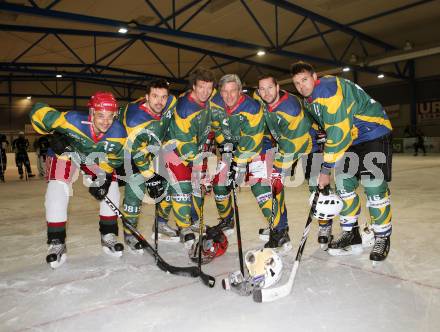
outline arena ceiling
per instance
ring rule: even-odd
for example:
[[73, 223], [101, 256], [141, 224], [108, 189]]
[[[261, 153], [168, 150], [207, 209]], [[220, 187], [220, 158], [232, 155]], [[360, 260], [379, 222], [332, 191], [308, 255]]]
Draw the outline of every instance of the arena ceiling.
[[[237, 73], [250, 86], [254, 85], [259, 74], [270, 72], [287, 82], [290, 63], [300, 59], [310, 62], [321, 72], [338, 73], [345, 67], [350, 67], [349, 75], [366, 84], [374, 84], [379, 73], [385, 73], [384, 82], [392, 80], [407, 80], [430, 75], [439, 75], [440, 31], [440, 0], [301, 0], [297, 1], [247, 0], [160, 0], [74, 0], [23, 0], [19, 1], [0, 1], [0, 33], [2, 44], [0, 51], [0, 76], [3, 82], [9, 82], [9, 92], [4, 84], [0, 96], [24, 96], [36, 87], [40, 96], [85, 98], [94, 85], [108, 85], [123, 99], [130, 99], [136, 91], [141, 91], [152, 78], [163, 77], [173, 84], [174, 89], [184, 89], [189, 72], [198, 66], [214, 69], [218, 78], [225, 73]], [[118, 32], [121, 27], [127, 29], [126, 33]], [[264, 51], [266, 55], [258, 56], [257, 51]], [[11, 81], [15, 88], [11, 91]]]

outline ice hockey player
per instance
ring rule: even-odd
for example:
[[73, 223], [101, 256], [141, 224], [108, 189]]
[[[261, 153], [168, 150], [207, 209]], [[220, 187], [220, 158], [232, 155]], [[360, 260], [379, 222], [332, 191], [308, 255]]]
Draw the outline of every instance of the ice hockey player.
[[[291, 169], [298, 159], [305, 154], [310, 154], [319, 150], [316, 141], [317, 130], [312, 127], [312, 122], [309, 116], [303, 110], [300, 100], [295, 96], [281, 89], [275, 77], [271, 74], [261, 75], [258, 81], [258, 89], [254, 97], [259, 101], [263, 101], [265, 121], [273, 138], [276, 142], [277, 152], [273, 161], [272, 185], [276, 193], [280, 192], [275, 199], [285, 212], [283, 181], [286, 175], [290, 175]], [[323, 230], [328, 231], [327, 223], [329, 221], [319, 220], [320, 230], [318, 237], [318, 242], [328, 242], [327, 233], [324, 239]], [[287, 223], [287, 214], [283, 213], [280, 224]], [[260, 238], [269, 232], [269, 228], [260, 230]]]
[[41, 177], [45, 177], [45, 169], [46, 169], [45, 165], [48, 151], [49, 147], [49, 140], [46, 134], [38, 138], [34, 143], [34, 147], [37, 155], [37, 166], [39, 174]]
[[28, 177], [33, 177], [35, 176], [32, 172], [28, 155], [29, 141], [25, 137], [23, 131], [19, 132], [19, 137], [14, 140], [12, 144], [13, 149], [15, 152], [15, 156], [16, 166], [17, 166], [20, 179], [23, 179], [23, 163], [26, 169]]
[[6, 135], [0, 133], [0, 181], [5, 182], [5, 180], [4, 176], [7, 166], [7, 160], [6, 149], [9, 144], [8, 139], [7, 141]]
[[[274, 209], [272, 209], [272, 167], [267, 164], [268, 153], [274, 146], [269, 133], [264, 134], [265, 128], [263, 106], [253, 99], [242, 93], [242, 84], [240, 78], [234, 74], [226, 74], [219, 81], [219, 93], [212, 100], [212, 122], [217, 135], [216, 140], [223, 145], [224, 162], [227, 162], [226, 153], [232, 153], [233, 159], [230, 165], [230, 184], [241, 185], [247, 180], [262, 212], [269, 224], [273, 223], [272, 231], [265, 247], [270, 248], [275, 248], [284, 252], [292, 249], [288, 232], [287, 215], [284, 202], [283, 186], [276, 187], [276, 195], [280, 200], [274, 202]], [[214, 192], [217, 197], [227, 198], [230, 193], [231, 187], [220, 180], [217, 184], [217, 178], [221, 178], [221, 172], [214, 181]], [[221, 200], [217, 198], [217, 204], [222, 204]]]
[[[327, 139], [324, 145], [323, 158], [324, 162], [319, 175], [318, 184], [320, 188], [326, 187], [330, 182], [331, 171], [336, 167], [336, 184], [337, 192], [343, 201], [343, 208], [340, 214], [340, 221], [342, 229], [342, 234], [330, 242], [328, 252], [332, 255], [350, 254], [362, 252], [358, 221], [360, 210], [360, 199], [356, 192], [359, 182], [363, 185], [367, 198], [367, 204], [375, 237], [375, 243], [370, 254], [370, 260], [374, 262], [385, 260], [390, 249], [391, 218], [390, 194], [387, 182], [391, 181], [391, 165], [392, 157], [390, 141], [390, 136], [392, 129], [391, 124], [382, 106], [368, 95], [361, 87], [348, 80], [333, 76], [325, 76], [319, 79], [310, 63], [298, 62], [291, 66], [292, 81], [298, 91], [304, 98], [306, 109], [326, 132]], [[352, 161], [353, 157], [358, 160]]]
[[215, 78], [212, 71], [203, 68], [199, 68], [190, 74], [189, 81], [191, 89], [183, 94], [178, 99], [176, 110], [170, 124], [169, 137], [168, 146], [174, 146], [174, 157], [169, 157], [167, 165], [169, 170], [172, 174], [173, 182], [170, 186], [172, 209], [176, 223], [180, 230], [180, 239], [189, 250], [194, 242], [195, 236], [191, 228], [192, 219], [191, 214], [192, 204], [195, 211], [200, 211], [200, 207], [202, 202], [200, 183], [196, 182], [192, 183], [192, 172], [193, 164], [203, 151], [207, 141], [211, 126], [211, 116], [208, 103], [213, 91]]
[[35, 103], [30, 115], [33, 127], [40, 134], [54, 133], [48, 156], [47, 169], [47, 176], [48, 184], [45, 199], [47, 226], [47, 242], [49, 246], [46, 261], [51, 267], [55, 268], [63, 264], [66, 258], [66, 246], [65, 242], [68, 204], [72, 184], [78, 163], [81, 163], [80, 168], [93, 182], [89, 189], [90, 194], [100, 201], [99, 229], [101, 236], [101, 242], [104, 252], [115, 257], [121, 257], [124, 247], [117, 239], [118, 231], [117, 217], [102, 199], [106, 196], [118, 207], [120, 195], [114, 171], [123, 161], [123, 148], [126, 142], [127, 136], [125, 128], [115, 119], [118, 109], [118, 103], [110, 92], [96, 92], [90, 99], [88, 103], [89, 113], [76, 111], [66, 112], [60, 112], [45, 104]]
[[[145, 96], [127, 105], [118, 118], [128, 131], [128, 142], [127, 146], [131, 154], [131, 163], [125, 164], [126, 181], [123, 205], [123, 212], [128, 221], [136, 228], [141, 211], [142, 201], [146, 190], [159, 206], [158, 211], [158, 232], [160, 237], [177, 238], [177, 232], [167, 224], [167, 221], [171, 206], [170, 200], [164, 199], [167, 182], [163, 176], [165, 169], [155, 169], [154, 161], [159, 160], [159, 149], [168, 130], [169, 124], [176, 105], [176, 98], [169, 94], [169, 86], [167, 80], [160, 79], [149, 82]], [[128, 230], [124, 229], [124, 242], [133, 252], [140, 253], [144, 252], [142, 246]], [[155, 152], [151, 147], [156, 147]]]

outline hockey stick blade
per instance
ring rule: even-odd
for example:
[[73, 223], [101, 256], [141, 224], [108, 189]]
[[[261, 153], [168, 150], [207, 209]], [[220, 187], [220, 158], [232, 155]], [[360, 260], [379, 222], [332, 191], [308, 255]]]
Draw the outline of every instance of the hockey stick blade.
[[215, 285], [216, 279], [213, 277], [209, 275], [204, 273], [200, 268], [199, 270], [199, 275], [203, 283], [207, 286], [211, 288], [213, 288]]
[[105, 196], [104, 199], [107, 204], [112, 210], [122, 221], [124, 225], [138, 240], [143, 246], [151, 252], [156, 261], [157, 266], [162, 270], [169, 273], [182, 276], [193, 277], [193, 278], [200, 277], [204, 284], [211, 288], [215, 285], [215, 278], [212, 277], [201, 272], [199, 268], [195, 266], [187, 267], [181, 267], [173, 266], [167, 263], [154, 249], [138, 230], [128, 222], [121, 212], [107, 196]]
[[290, 294], [295, 278], [298, 269], [299, 263], [298, 261], [295, 261], [289, 277], [289, 279], [286, 283], [281, 286], [274, 288], [262, 289], [258, 289], [254, 290], [253, 295], [253, 300], [258, 303], [267, 302], [271, 302], [286, 296]]
[[288, 281], [284, 284], [278, 287], [265, 288], [261, 289], [255, 289], [253, 293], [253, 297], [254, 301], [258, 303], [274, 301], [285, 296], [289, 295], [293, 287], [294, 282], [302, 255], [307, 239], [310, 229], [313, 218], [313, 211], [315, 210], [319, 195], [319, 191], [316, 191], [313, 200], [306, 223], [300, 243], [292, 269], [290, 273]]

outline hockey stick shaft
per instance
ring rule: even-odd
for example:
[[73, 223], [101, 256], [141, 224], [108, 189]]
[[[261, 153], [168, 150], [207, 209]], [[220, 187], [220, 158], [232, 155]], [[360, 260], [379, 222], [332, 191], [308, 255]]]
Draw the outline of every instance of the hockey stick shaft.
[[270, 288], [264, 289], [256, 289], [253, 293], [253, 298], [255, 302], [270, 302], [289, 295], [292, 289], [293, 285], [302, 255], [307, 239], [310, 229], [313, 218], [313, 213], [315, 210], [319, 195], [319, 191], [316, 191], [315, 193], [305, 226], [298, 250], [297, 251], [296, 257], [290, 273], [288, 281], [283, 285], [279, 287]]
[[240, 224], [239, 213], [238, 208], [236, 191], [234, 186], [232, 189], [234, 204], [234, 213], [236, 225], [237, 239], [237, 245], [239, 257], [240, 270], [244, 278], [244, 272], [243, 253], [242, 246], [241, 233]]
[[201, 196], [202, 194], [201, 200], [200, 215], [199, 236], [199, 242], [198, 263], [198, 269], [200, 273], [200, 277], [203, 283], [207, 286], [211, 288], [215, 287], [215, 282], [216, 282], [215, 278], [204, 273], [203, 274], [202, 267], [202, 252], [203, 240], [204, 234], [203, 236], [204, 222], [204, 216], [203, 216], [205, 197], [205, 189], [203, 185], [201, 185]]
[[[181, 267], [173, 266], [167, 263], [150, 244], [136, 228], [132, 225], [129, 222], [123, 215], [119, 209], [106, 195], [104, 198], [104, 200], [110, 208], [121, 220], [125, 228], [127, 228], [138, 240], [142, 245], [150, 250], [152, 254], [156, 261], [156, 265], [162, 270], [169, 273], [177, 275], [192, 277], [200, 277], [204, 284], [210, 287], [213, 287], [215, 283], [215, 278], [211, 276], [204, 274], [199, 268], [195, 266], [185, 267]], [[71, 158], [72, 162], [76, 163], [79, 169], [81, 169], [81, 165], [77, 163], [76, 158]], [[80, 157], [82, 155], [77, 151], [75, 151]]]
[[200, 208], [199, 225], [199, 237], [198, 256], [198, 267], [201, 271], [202, 259], [202, 254], [203, 238], [204, 218], [203, 214], [204, 206], [204, 193], [203, 186], [202, 184], [200, 188], [201, 192], [201, 204]]
[[173, 274], [193, 277], [197, 277], [201, 276], [200, 270], [195, 266], [191, 267], [179, 267], [173, 266], [169, 264], [160, 256], [143, 236], [135, 227], [131, 225], [114, 203], [105, 195], [104, 200], [107, 204], [112, 210], [122, 221], [125, 227], [137, 238], [140, 243], [150, 250], [155, 259], [156, 259], [157, 265], [161, 270], [172, 273]]
[[157, 263], [158, 245], [158, 204], [160, 203], [155, 203], [155, 210], [154, 227], [154, 247], [156, 254], [156, 261]]

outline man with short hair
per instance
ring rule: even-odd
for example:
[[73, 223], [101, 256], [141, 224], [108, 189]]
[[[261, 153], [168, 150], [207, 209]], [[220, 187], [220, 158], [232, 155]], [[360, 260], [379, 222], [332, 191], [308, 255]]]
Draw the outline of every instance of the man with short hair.
[[191, 89], [180, 96], [170, 125], [168, 146], [174, 147], [174, 153], [167, 154], [167, 165], [171, 176], [170, 187], [172, 207], [176, 223], [180, 230], [180, 239], [188, 249], [194, 242], [195, 236], [191, 229], [192, 216], [191, 218], [192, 203], [196, 214], [200, 214], [200, 209], [202, 202], [202, 195], [199, 181], [195, 181], [192, 177], [194, 164], [200, 162], [197, 159], [204, 150], [211, 128], [211, 116], [208, 102], [212, 95], [214, 88], [215, 77], [212, 71], [203, 68], [199, 68], [190, 74], [189, 81]]
[[[160, 79], [149, 82], [145, 96], [129, 104], [121, 111], [119, 119], [128, 132], [128, 146], [131, 162], [127, 163], [126, 167], [132, 170], [125, 170], [126, 176], [125, 194], [123, 204], [123, 212], [128, 221], [136, 228], [141, 210], [142, 202], [146, 189], [158, 206], [158, 214], [154, 217], [158, 219], [158, 231], [159, 237], [173, 238], [177, 236], [176, 230], [172, 229], [167, 223], [171, 207], [170, 201], [163, 197], [167, 195], [166, 191], [167, 183], [164, 177], [165, 168], [159, 169], [155, 162], [159, 160], [159, 150], [167, 134], [168, 129], [176, 104], [176, 98], [169, 94], [169, 86], [167, 80]], [[124, 239], [127, 246], [135, 253], [143, 253], [143, 247], [131, 233], [124, 228]]]
[[[363, 185], [367, 198], [367, 203], [375, 237], [375, 243], [369, 257], [374, 262], [385, 260], [390, 249], [391, 218], [390, 194], [387, 182], [391, 181], [391, 163], [392, 159], [391, 142], [391, 124], [382, 106], [356, 84], [348, 80], [333, 76], [325, 76], [319, 79], [312, 66], [304, 62], [296, 62], [291, 69], [292, 81], [298, 91], [303, 97], [307, 111], [325, 131], [327, 136], [323, 152], [323, 163], [318, 180], [318, 187], [323, 188], [329, 184], [331, 171], [336, 167], [336, 183], [337, 191], [343, 202], [343, 208], [340, 214], [340, 221], [343, 233], [329, 244], [329, 255], [339, 255], [357, 253], [362, 252], [362, 241], [359, 234], [358, 218], [360, 213], [360, 199], [356, 192], [359, 182]], [[356, 166], [354, 171], [350, 170], [354, 163]], [[353, 157], [358, 160], [350, 162]], [[344, 166], [344, 172], [339, 171]]]
[[126, 131], [122, 125], [114, 119], [118, 110], [118, 104], [111, 92], [96, 92], [90, 99], [88, 103], [89, 113], [75, 111], [61, 112], [43, 103], [36, 103], [32, 109], [30, 116], [33, 128], [39, 133], [43, 135], [54, 133], [48, 155], [47, 170], [46, 174], [48, 183], [45, 200], [47, 227], [47, 242], [49, 246], [46, 261], [53, 268], [59, 267], [66, 259], [66, 246], [65, 242], [68, 204], [74, 178], [78, 165], [85, 174], [86, 178], [93, 181], [89, 188], [90, 194], [100, 202], [99, 223], [99, 228], [101, 236], [101, 244], [105, 253], [115, 257], [121, 257], [124, 246], [117, 241], [118, 229], [117, 216], [103, 199], [107, 196], [115, 205], [119, 206], [119, 191], [114, 170], [123, 163], [123, 150], [127, 137]]
[[[261, 75], [258, 81], [258, 88], [255, 98], [263, 102], [265, 110], [264, 114], [265, 118], [265, 122], [269, 129], [273, 138], [276, 142], [277, 152], [273, 162], [272, 185], [275, 192], [277, 201], [284, 202], [283, 180], [287, 172], [290, 176], [291, 170], [296, 164], [299, 157], [308, 153], [305, 178], [309, 180], [311, 169], [311, 165], [313, 154], [318, 151], [318, 145], [316, 142], [317, 131], [308, 114], [305, 114], [299, 98], [281, 89], [275, 77], [271, 74]], [[318, 243], [328, 243], [331, 233], [331, 220], [319, 220], [319, 224]], [[266, 229], [260, 230], [261, 235], [267, 233]], [[312, 191], [317, 188], [310, 187]]]
[[[262, 105], [248, 96], [242, 93], [242, 82], [236, 74], [226, 74], [219, 81], [219, 93], [212, 100], [212, 110], [213, 126], [217, 135], [216, 140], [223, 145], [223, 163], [229, 159], [225, 154], [232, 153], [232, 161], [230, 174], [232, 185], [240, 185], [247, 179], [259, 206], [268, 223], [272, 225], [269, 240], [265, 245], [265, 247], [278, 249], [282, 251], [287, 251], [291, 249], [290, 237], [288, 233], [287, 216], [283, 196], [279, 195], [283, 189], [276, 193], [281, 200], [272, 199], [272, 167], [268, 166], [267, 153], [274, 147], [269, 132], [265, 132], [265, 128]], [[214, 191], [217, 205], [224, 205], [221, 200], [226, 200], [231, 191], [231, 185], [226, 185], [221, 180], [222, 172], [214, 180]]]

